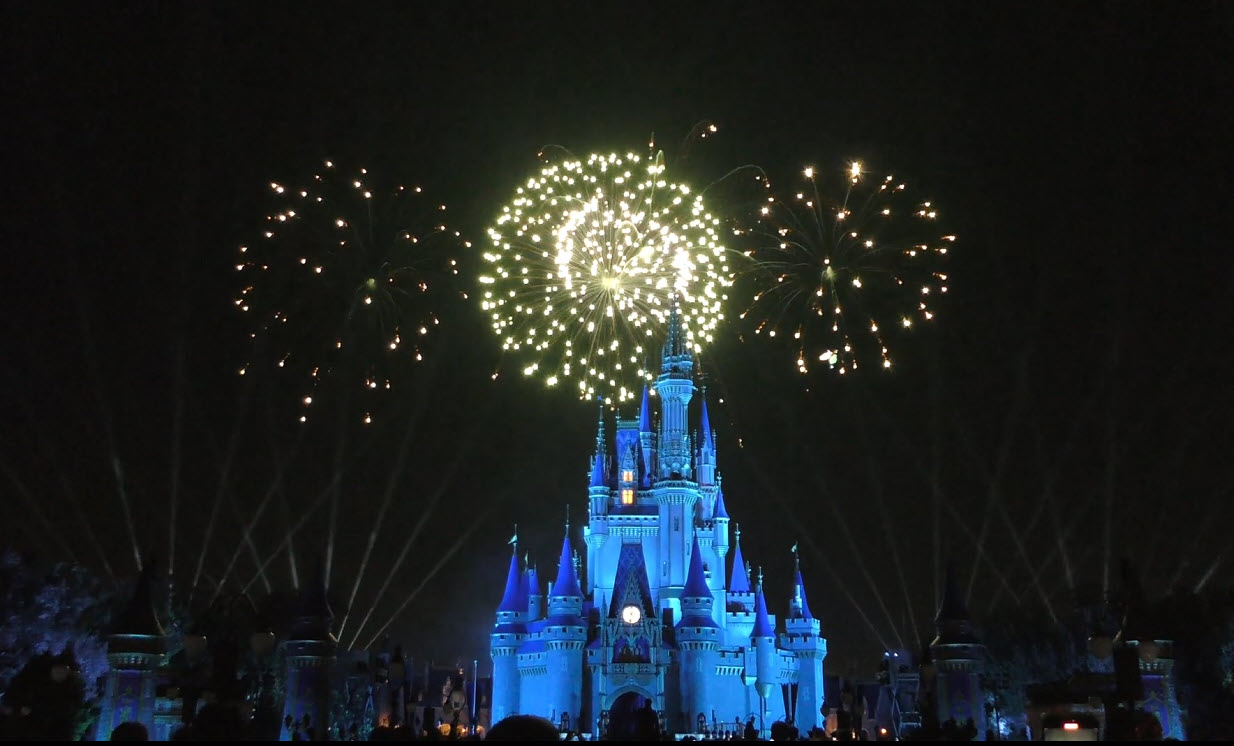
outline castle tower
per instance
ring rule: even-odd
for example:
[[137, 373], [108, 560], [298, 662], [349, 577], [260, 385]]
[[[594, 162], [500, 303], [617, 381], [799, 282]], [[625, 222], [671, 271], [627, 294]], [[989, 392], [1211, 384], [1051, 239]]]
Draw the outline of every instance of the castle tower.
[[[318, 559], [311, 580], [302, 587], [294, 623], [285, 647], [286, 662], [284, 718], [289, 716], [296, 722], [303, 723], [306, 718], [318, 737], [324, 740], [327, 736], [331, 687], [330, 674], [337, 642], [331, 633], [333, 614], [327, 599], [324, 563]], [[281, 731], [281, 740], [291, 740], [291, 731], [285, 728]]]
[[[664, 346], [661, 374], [654, 385], [661, 402], [661, 434], [657, 459], [659, 480], [652, 491], [659, 510], [659, 568], [648, 568], [653, 574], [652, 586], [683, 588], [686, 579], [689, 546], [699, 492], [696, 484], [692, 482], [691, 450], [688, 428], [688, 410], [694, 387], [692, 376], [693, 357], [686, 344], [681, 326], [678, 308], [675, 304], [669, 316], [667, 339]], [[668, 594], [668, 606], [676, 606], [676, 594]], [[665, 594], [661, 593], [661, 607], [665, 606]]]
[[706, 720], [714, 705], [711, 687], [717, 663], [716, 653], [721, 642], [719, 626], [713, 618], [714, 596], [707, 584], [699, 542], [695, 535], [692, 548], [689, 573], [681, 598], [681, 619], [676, 625], [677, 646], [680, 653], [680, 695], [682, 727], [685, 732], [695, 732], [697, 718], [701, 713]]
[[808, 604], [800, 567], [799, 557], [794, 546], [795, 564], [795, 576], [789, 614], [785, 624], [786, 632], [781, 637], [781, 648], [788, 650], [798, 661], [798, 687], [794, 713], [790, 714], [801, 733], [809, 733], [814, 727], [824, 727], [820, 711], [824, 698], [823, 663], [827, 654], [827, 640], [821, 635], [820, 622], [812, 615]]
[[493, 662], [492, 723], [496, 723], [508, 716], [519, 713], [520, 693], [520, 680], [517, 657], [518, 650], [528, 636], [524, 622], [529, 604], [522, 599], [519, 561], [517, 555], [517, 535], [516, 531], [504, 593], [497, 611], [495, 627], [490, 636], [490, 650]]
[[730, 548], [729, 533], [729, 526], [730, 520], [726, 507], [720, 478], [717, 473], [716, 497], [712, 516], [713, 526], [712, 547], [717, 559], [717, 571], [712, 573], [710, 585], [720, 601], [716, 605], [715, 616], [718, 622], [726, 608], [724, 569], [727, 567], [727, 554]]
[[694, 390], [693, 375], [693, 356], [686, 343], [682, 329], [678, 307], [675, 301], [668, 320], [668, 334], [663, 350], [661, 373], [654, 384], [661, 403], [661, 430], [663, 434], [659, 444], [659, 465], [658, 478], [663, 479], [691, 479], [688, 417], [689, 405]]
[[774, 628], [770, 621], [763, 590], [762, 573], [760, 568], [760, 577], [756, 592], [755, 611], [755, 620], [751, 635], [751, 645], [755, 653], [756, 666], [755, 687], [762, 702], [761, 706], [764, 711], [764, 720], [770, 709], [768, 702], [773, 694], [777, 691], [779, 683], [778, 671], [779, 655], [776, 648], [776, 638]]
[[[107, 639], [107, 657], [109, 669], [106, 675], [97, 732], [99, 740], [107, 740], [116, 726], [125, 721], [139, 722], [146, 726], [152, 740], [167, 740], [171, 734], [156, 729], [154, 709], [156, 681], [154, 672], [162, 665], [166, 651], [166, 637], [154, 609], [152, 587], [153, 562], [146, 560], [138, 577], [132, 598]], [[162, 730], [171, 730], [166, 725]]]
[[582, 615], [583, 598], [575, 570], [567, 523], [560, 556], [557, 578], [550, 591], [548, 615], [543, 622], [541, 638], [544, 643], [547, 677], [547, 707], [537, 707], [536, 711], [549, 711], [554, 723], [561, 723], [563, 715], [568, 715], [570, 724], [578, 725], [582, 708], [582, 691], [579, 685], [583, 678], [583, 649], [587, 635], [587, 624]]
[[935, 620], [937, 636], [929, 645], [936, 672], [935, 689], [938, 720], [940, 724], [949, 720], [962, 727], [970, 718], [977, 729], [976, 740], [985, 740], [984, 694], [980, 682], [987, 652], [975, 633], [962, 591], [949, 564], [947, 568], [942, 601]]

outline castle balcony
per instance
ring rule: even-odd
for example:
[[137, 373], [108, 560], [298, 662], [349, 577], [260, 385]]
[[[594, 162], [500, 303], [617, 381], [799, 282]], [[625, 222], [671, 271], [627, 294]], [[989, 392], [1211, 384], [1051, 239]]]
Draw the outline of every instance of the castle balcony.
[[628, 676], [637, 675], [653, 675], [657, 674], [662, 666], [654, 663], [611, 663], [607, 665], [607, 673], [611, 675], [624, 675]]

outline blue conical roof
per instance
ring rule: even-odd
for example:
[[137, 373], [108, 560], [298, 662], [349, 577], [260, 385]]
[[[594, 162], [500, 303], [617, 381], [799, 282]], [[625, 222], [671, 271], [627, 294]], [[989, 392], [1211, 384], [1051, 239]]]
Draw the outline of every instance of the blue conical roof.
[[589, 487], [606, 487], [606, 482], [604, 468], [604, 458], [603, 454], [598, 452], [594, 457], [593, 466], [591, 473]]
[[805, 590], [800, 568], [796, 569], [796, 592], [800, 600], [800, 618], [812, 621], [813, 617], [809, 609]]
[[713, 598], [712, 593], [706, 582], [706, 577], [700, 547], [696, 533], [693, 541], [692, 554], [688, 574], [682, 597], [687, 598]]
[[761, 583], [757, 589], [755, 609], [756, 619], [751, 635], [752, 638], [765, 637], [774, 637], [774, 630], [771, 625]]
[[729, 592], [736, 593], [749, 593], [751, 590], [741, 550], [739, 532], [738, 534], [733, 561], [733, 567], [728, 588]]
[[639, 419], [639, 432], [651, 432], [651, 419], [650, 415], [649, 390], [645, 382], [643, 389]]
[[571, 596], [582, 596], [582, 594], [574, 568], [572, 548], [571, 548], [568, 533], [563, 540], [563, 544], [559, 562], [559, 567], [556, 580], [553, 586], [552, 595], [556, 597]]
[[520, 603], [522, 582], [517, 555], [512, 554], [504, 594], [497, 611], [506, 612], [523, 612], [527, 610], [527, 602]]
[[537, 568], [533, 567], [528, 570], [528, 591], [529, 595], [542, 595], [542, 588], [539, 581]]
[[718, 519], [729, 519], [723, 496], [722, 485], [717, 490], [716, 502], [713, 511], [713, 518]]

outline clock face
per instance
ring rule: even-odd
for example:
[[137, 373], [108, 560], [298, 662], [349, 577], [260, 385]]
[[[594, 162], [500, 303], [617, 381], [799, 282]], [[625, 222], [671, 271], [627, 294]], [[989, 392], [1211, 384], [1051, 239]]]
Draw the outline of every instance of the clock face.
[[627, 605], [622, 609], [621, 616], [622, 620], [628, 624], [635, 624], [639, 622], [641, 618], [641, 612], [638, 606], [632, 605]]

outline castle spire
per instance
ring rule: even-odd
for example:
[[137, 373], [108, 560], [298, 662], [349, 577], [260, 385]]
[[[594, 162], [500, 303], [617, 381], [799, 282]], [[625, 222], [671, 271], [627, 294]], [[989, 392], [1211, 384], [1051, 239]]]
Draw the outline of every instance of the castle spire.
[[667, 336], [662, 352], [664, 360], [662, 364], [666, 370], [669, 364], [668, 359], [680, 357], [686, 355], [684, 335], [682, 331], [678, 297], [674, 294], [672, 300], [667, 326]]
[[520, 602], [520, 588], [522, 579], [519, 564], [517, 548], [511, 558], [503, 597], [497, 611], [522, 612], [526, 610], [526, 605]]
[[600, 400], [598, 418], [596, 442], [596, 449], [589, 483], [589, 487], [606, 487], [607, 478], [605, 465], [606, 453], [606, 447], [604, 429], [604, 406]]
[[762, 569], [760, 566], [759, 573], [759, 581], [756, 594], [755, 609], [755, 613], [756, 617], [751, 637], [757, 638], [761, 637], [768, 638], [774, 638], [774, 630], [771, 625], [764, 595], [762, 579]]
[[808, 604], [801, 571], [798, 546], [796, 542], [792, 548], [795, 566], [795, 581], [794, 594], [791, 606], [791, 617], [807, 620], [813, 619]]
[[702, 405], [701, 418], [702, 440], [702, 448], [709, 449], [713, 454], [715, 448], [713, 434], [709, 419], [707, 400], [707, 388], [705, 384], [702, 388]]
[[582, 594], [574, 567], [573, 555], [568, 530], [564, 538], [559, 561], [558, 573], [552, 589], [552, 595], [557, 597], [570, 596], [582, 597]]
[[652, 432], [651, 426], [650, 405], [649, 399], [650, 397], [648, 384], [644, 383], [640, 408], [639, 421], [639, 429], [640, 433], [648, 433]]
[[729, 517], [726, 508], [722, 488], [722, 478], [717, 475], [717, 490], [715, 506], [713, 510], [713, 519], [728, 519]]
[[708, 586], [699, 543], [697, 533], [695, 533], [693, 541], [692, 552], [686, 583], [683, 590], [682, 598], [713, 598], [712, 593]]
[[735, 529], [736, 548], [734, 553], [733, 568], [729, 584], [729, 592], [734, 593], [749, 593], [751, 590], [749, 580], [749, 575], [743, 557], [741, 549], [740, 540], [741, 533], [739, 523]]

